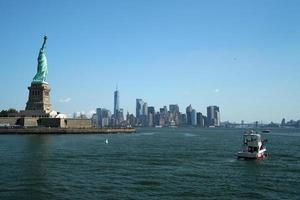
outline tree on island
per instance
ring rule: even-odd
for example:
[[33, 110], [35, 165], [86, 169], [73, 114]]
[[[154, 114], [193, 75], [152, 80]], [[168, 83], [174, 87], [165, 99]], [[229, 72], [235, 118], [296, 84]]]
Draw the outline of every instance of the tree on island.
[[2, 110], [0, 113], [0, 117], [8, 117], [12, 115], [10, 114], [16, 114], [17, 112], [17, 110], [13, 108], [9, 108], [8, 110]]

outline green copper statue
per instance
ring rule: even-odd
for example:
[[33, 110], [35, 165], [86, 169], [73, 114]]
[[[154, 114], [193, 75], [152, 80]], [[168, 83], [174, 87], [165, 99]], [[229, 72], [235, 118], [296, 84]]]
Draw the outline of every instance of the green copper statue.
[[47, 73], [48, 75], [47, 61], [46, 57], [44, 53], [44, 48], [46, 43], [47, 37], [48, 36], [44, 36], [44, 41], [42, 47], [39, 52], [38, 61], [37, 72], [33, 79], [32, 83], [46, 83], [47, 85], [46, 79]]

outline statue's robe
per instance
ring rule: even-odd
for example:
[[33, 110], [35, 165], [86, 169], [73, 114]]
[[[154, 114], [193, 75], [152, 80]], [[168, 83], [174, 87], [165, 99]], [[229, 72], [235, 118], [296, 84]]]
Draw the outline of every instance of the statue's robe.
[[38, 60], [37, 72], [33, 79], [33, 82], [38, 83], [47, 83], [45, 82], [48, 71], [47, 65], [47, 61], [46, 57], [44, 53], [44, 49], [42, 48], [41, 48], [39, 53]]

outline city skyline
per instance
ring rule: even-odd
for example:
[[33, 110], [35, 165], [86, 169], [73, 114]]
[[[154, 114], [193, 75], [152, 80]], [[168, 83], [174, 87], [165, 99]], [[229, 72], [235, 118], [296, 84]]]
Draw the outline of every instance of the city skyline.
[[[243, 2], [233, 1], [219, 2], [189, 1], [185, 4], [181, 1], [147, 2], [132, 1], [108, 3], [94, 1], [73, 3], [40, 1], [30, 5], [24, 2], [0, 2], [0, 21], [2, 25], [1, 50], [1, 71], [2, 77], [0, 83], [0, 110], [11, 108], [23, 110], [27, 95], [26, 88], [33, 76], [36, 66], [36, 54], [41, 42], [41, 35], [48, 34], [50, 43], [46, 47], [49, 71], [47, 83], [51, 84], [51, 102], [56, 111], [71, 115], [75, 112], [84, 110], [86, 114], [98, 107], [113, 109], [112, 92], [117, 82], [122, 93], [121, 105], [125, 112], [135, 113], [135, 98], [146, 99], [150, 106], [157, 108], [171, 104], [178, 104], [181, 110], [190, 104], [197, 110], [205, 111], [207, 105], [218, 105], [222, 110], [222, 121], [246, 121], [280, 122], [282, 118], [299, 120], [300, 106], [300, 68], [299, 49], [296, 44], [300, 43], [298, 35], [300, 29], [295, 26], [299, 17], [298, 1], [280, 2], [263, 2], [259, 1]], [[77, 10], [82, 10], [79, 16]]]
[[[119, 107], [120, 98], [118, 88], [118, 86], [114, 92], [114, 101], [113, 116], [108, 108], [100, 107], [96, 108], [96, 112], [92, 114], [91, 118], [93, 126], [100, 128], [113, 127], [169, 127], [190, 126], [203, 128], [206, 127], [228, 127], [228, 122], [221, 124], [220, 115], [220, 110], [218, 106], [207, 106], [207, 113], [206, 117], [202, 112], [197, 111], [192, 108], [191, 104], [186, 107], [186, 112], [180, 112], [179, 104], [169, 104], [169, 107], [165, 106], [161, 107], [148, 106], [148, 103], [142, 99], [138, 98], [136, 100], [136, 106], [135, 115], [127, 111], [125, 119], [123, 109]], [[81, 113], [74, 113], [73, 118], [78, 119], [84, 119], [88, 117]]]

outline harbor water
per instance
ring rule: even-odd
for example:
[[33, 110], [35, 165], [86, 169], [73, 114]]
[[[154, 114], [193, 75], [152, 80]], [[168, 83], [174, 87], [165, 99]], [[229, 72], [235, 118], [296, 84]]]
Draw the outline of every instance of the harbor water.
[[241, 148], [243, 129], [215, 129], [179, 128], [150, 128], [148, 129], [138, 129], [136, 134], [94, 134], [64, 135], [60, 134], [48, 135], [0, 135], [0, 199], [6, 200], [27, 199], [34, 200], [43, 199], [47, 200], [62, 199], [82, 200], [91, 199], [171, 199], [261, 199], [299, 199], [300, 195], [300, 129], [272, 129], [270, 133], [262, 133], [262, 139], [268, 139], [267, 150], [269, 155], [266, 159], [245, 161], [236, 159], [236, 154]]

